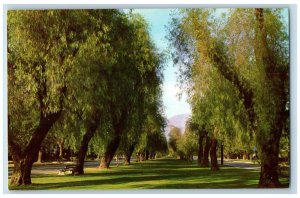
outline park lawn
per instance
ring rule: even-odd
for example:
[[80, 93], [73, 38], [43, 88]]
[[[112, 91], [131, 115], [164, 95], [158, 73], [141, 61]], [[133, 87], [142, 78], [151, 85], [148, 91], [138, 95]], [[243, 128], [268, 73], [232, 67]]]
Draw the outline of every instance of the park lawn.
[[[243, 169], [225, 166], [221, 167], [219, 171], [212, 171], [208, 168], [201, 168], [197, 166], [196, 162], [190, 163], [184, 161], [173, 159], [160, 159], [158, 160], [151, 160], [140, 163], [134, 163], [129, 166], [122, 166], [116, 167], [114, 166], [109, 169], [101, 170], [97, 168], [86, 168], [85, 170], [86, 174], [81, 176], [36, 175], [32, 175], [32, 184], [28, 186], [9, 186], [9, 190], [95, 190], [118, 189], [200, 189], [223, 188], [256, 188], [258, 183], [259, 175], [259, 171]], [[289, 178], [281, 178], [280, 180], [285, 188], [289, 186]]]

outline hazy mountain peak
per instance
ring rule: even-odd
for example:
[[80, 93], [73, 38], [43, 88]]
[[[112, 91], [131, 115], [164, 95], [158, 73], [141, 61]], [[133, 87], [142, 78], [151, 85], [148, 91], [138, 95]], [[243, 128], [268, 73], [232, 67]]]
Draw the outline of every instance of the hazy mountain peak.
[[190, 114], [180, 114], [173, 116], [167, 119], [167, 126], [165, 131], [168, 138], [168, 135], [172, 127], [176, 127], [180, 129], [181, 133], [183, 134], [185, 130], [185, 124], [188, 119], [190, 116]]

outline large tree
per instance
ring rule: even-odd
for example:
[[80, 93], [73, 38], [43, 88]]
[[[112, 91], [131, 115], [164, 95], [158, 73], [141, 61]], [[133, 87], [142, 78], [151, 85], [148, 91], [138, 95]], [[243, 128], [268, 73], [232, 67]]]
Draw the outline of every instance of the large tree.
[[[147, 104], [145, 97], [146, 98], [151, 98], [153, 94], [150, 90], [155, 89], [161, 84], [162, 76], [162, 56], [157, 51], [150, 37], [148, 30], [148, 26], [145, 20], [140, 15], [129, 13], [127, 22], [129, 26], [128, 33], [124, 34], [125, 29], [120, 27], [119, 31], [120, 34], [128, 35], [128, 34], [133, 36], [120, 40], [119, 36], [115, 39], [120, 42], [115, 46], [121, 51], [118, 53], [117, 60], [118, 60], [114, 66], [115, 69], [108, 85], [110, 92], [110, 98], [108, 103], [110, 108], [111, 130], [111, 135], [105, 151], [104, 156], [101, 161], [100, 168], [108, 168], [110, 163], [120, 144], [123, 135], [132, 129], [131, 127], [134, 122], [143, 122], [143, 112], [139, 109]], [[141, 119], [137, 119], [136, 115], [141, 116]]]
[[94, 10], [89, 13], [89, 17], [93, 20], [93, 31], [89, 35], [86, 42], [82, 46], [78, 52], [78, 57], [75, 61], [72, 72], [73, 74], [70, 78], [72, 92], [70, 109], [75, 115], [79, 113], [81, 118], [82, 124], [85, 128], [83, 134], [79, 134], [81, 136], [81, 142], [79, 146], [76, 169], [77, 174], [84, 174], [84, 160], [88, 150], [88, 146], [90, 141], [97, 131], [103, 134], [104, 122], [111, 124], [109, 113], [111, 98], [111, 93], [110, 84], [115, 74], [120, 69], [116, 66], [122, 63], [118, 56], [124, 51], [124, 42], [122, 41], [128, 38], [122, 36], [125, 31], [129, 35], [130, 35], [128, 22], [127, 21], [125, 15], [116, 10]]
[[153, 72], [152, 76], [148, 76], [147, 81], [147, 88], [144, 93], [142, 93], [140, 98], [139, 103], [135, 108], [136, 110], [133, 115], [135, 115], [131, 120], [132, 124], [129, 133], [123, 134], [120, 147], [121, 152], [125, 155], [124, 164], [130, 164], [130, 159], [135, 149], [138, 153], [147, 152], [152, 158], [156, 151], [164, 152], [165, 141], [164, 135], [162, 135], [165, 125], [165, 121], [163, 117], [163, 111], [161, 97], [161, 89], [159, 85], [161, 81], [158, 81], [159, 77]]
[[[289, 56], [288, 52], [289, 46], [288, 37], [285, 24], [281, 17], [282, 9], [233, 9], [227, 12], [228, 17], [217, 17], [213, 9], [189, 9], [183, 11], [180, 19], [174, 19], [172, 26], [171, 35], [175, 49], [176, 62], [182, 66], [187, 73], [191, 74], [195, 67], [203, 71], [208, 70], [215, 70], [235, 88], [246, 112], [250, 132], [255, 136], [261, 155], [261, 174], [259, 184], [260, 187], [280, 187], [278, 175], [278, 158], [280, 137], [288, 117], [288, 76]], [[184, 75], [187, 79], [192, 75]], [[188, 61], [185, 59], [193, 59]]]
[[[117, 10], [52, 10], [48, 11], [9, 11], [8, 24], [9, 108], [9, 148], [14, 160], [15, 168], [10, 184], [31, 184], [30, 171], [44, 138], [51, 129], [60, 140], [61, 147], [71, 137], [73, 146], [78, 151], [77, 166], [77, 174], [83, 174], [83, 166], [89, 143], [94, 134], [99, 131], [100, 137], [110, 142], [105, 142], [106, 149], [105, 154], [108, 165], [119, 144], [122, 133], [132, 125], [133, 117], [143, 116], [139, 110], [139, 116], [135, 111], [144, 107], [144, 97], [148, 98], [152, 95], [149, 90], [157, 88], [161, 82], [161, 56], [157, 53], [148, 33], [148, 28], [144, 20], [139, 16], [131, 14], [127, 15]], [[60, 119], [56, 127], [51, 127]], [[72, 126], [78, 129], [73, 130]], [[140, 124], [143, 119], [139, 119]]]
[[43, 141], [48, 132], [61, 115], [63, 111], [67, 92], [67, 79], [71, 67], [81, 42], [86, 38], [86, 31], [89, 27], [84, 15], [79, 15], [77, 10], [71, 12], [66, 10], [54, 11], [26, 11], [9, 11], [8, 14], [8, 113], [8, 141], [9, 149], [14, 161], [14, 171], [10, 183], [16, 185], [23, 185], [31, 183], [31, 168]]

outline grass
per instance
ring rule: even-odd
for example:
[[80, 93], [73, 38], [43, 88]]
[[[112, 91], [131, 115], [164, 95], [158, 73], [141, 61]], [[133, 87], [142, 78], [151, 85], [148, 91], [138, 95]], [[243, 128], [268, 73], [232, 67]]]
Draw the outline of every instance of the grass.
[[[242, 169], [233, 167], [228, 167], [224, 166], [218, 171], [211, 171], [210, 168], [201, 168], [197, 166], [195, 162], [191, 163], [173, 159], [161, 159], [157, 160], [152, 160], [139, 163], [134, 163], [129, 166], [125, 166], [113, 167], [109, 169], [101, 170], [97, 168], [89, 168], [85, 169], [85, 175], [79, 176], [37, 175], [32, 175], [32, 184], [28, 186], [9, 186], [10, 190], [94, 190], [117, 189], [201, 189], [224, 188], [256, 188], [258, 183], [259, 175], [259, 171]], [[284, 188], [289, 186], [289, 178], [282, 178], [281, 181]]]

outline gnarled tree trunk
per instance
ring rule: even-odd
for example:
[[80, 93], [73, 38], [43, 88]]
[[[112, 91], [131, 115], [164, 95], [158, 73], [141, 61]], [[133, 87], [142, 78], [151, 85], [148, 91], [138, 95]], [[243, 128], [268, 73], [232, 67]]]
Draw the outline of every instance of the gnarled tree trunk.
[[261, 153], [261, 170], [259, 183], [259, 187], [264, 188], [268, 187], [269, 188], [276, 188], [281, 186], [278, 175], [278, 162], [279, 148], [279, 144], [280, 138], [278, 137], [273, 137], [275, 138], [270, 139], [268, 143], [263, 145]]
[[124, 165], [130, 165], [131, 163], [131, 155], [127, 154], [125, 154], [124, 157]]
[[77, 159], [76, 164], [76, 174], [81, 175], [79, 174], [84, 174], [84, 162], [88, 148], [89, 143], [91, 139], [94, 135], [97, 129], [100, 124], [100, 121], [101, 117], [100, 112], [96, 110], [93, 114], [90, 122], [88, 123], [86, 131], [81, 142], [81, 145], [79, 150]]
[[24, 185], [31, 184], [31, 171], [33, 163], [35, 162], [37, 157], [43, 141], [48, 132], [55, 122], [61, 115], [61, 110], [60, 112], [45, 115], [41, 113], [39, 125], [35, 130], [27, 146], [23, 151], [17, 143], [15, 143], [13, 137], [12, 138], [9, 132], [8, 144], [9, 142], [9, 148], [11, 152], [14, 163], [14, 170], [10, 181], [10, 185]]
[[128, 150], [126, 152], [124, 156], [124, 165], [130, 165], [131, 162], [130, 162], [132, 154], [134, 150], [135, 146], [135, 144], [131, 144], [133, 145], [130, 145]]
[[101, 160], [101, 162], [99, 168], [109, 168], [109, 166], [120, 144], [121, 138], [121, 136], [125, 127], [126, 121], [127, 121], [128, 113], [129, 113], [127, 108], [130, 108], [128, 107], [124, 108], [122, 112], [121, 111], [121, 116], [115, 115], [113, 109], [115, 108], [114, 107], [111, 102], [112, 115], [113, 135], [112, 139], [107, 144], [104, 156]]
[[[279, 176], [278, 178], [279, 145], [280, 140], [283, 128], [286, 122], [288, 115], [286, 110], [287, 96], [287, 92], [284, 85], [288, 82], [288, 69], [284, 70], [284, 65], [280, 65], [276, 59], [274, 53], [269, 49], [273, 49], [268, 45], [267, 37], [267, 33], [265, 24], [264, 11], [262, 8], [256, 8], [255, 11], [257, 26], [256, 38], [258, 42], [255, 49], [255, 53], [256, 61], [261, 63], [265, 69], [266, 75], [266, 84], [268, 87], [268, 93], [273, 103], [275, 103], [274, 108], [278, 111], [275, 111], [275, 115], [270, 115], [274, 117], [271, 123], [273, 126], [268, 134], [258, 134], [258, 140], [260, 144], [261, 152], [261, 172], [260, 176], [259, 187], [280, 187]], [[262, 142], [261, 137], [264, 137]]]
[[14, 158], [14, 171], [10, 181], [10, 185], [24, 185], [31, 184], [31, 171], [33, 163], [29, 158], [22, 158], [24, 159], [16, 160]]
[[109, 168], [111, 162], [115, 154], [120, 143], [121, 138], [120, 135], [117, 135], [112, 138], [107, 145], [104, 156], [101, 160], [101, 162], [99, 168]]
[[145, 153], [144, 152], [140, 152], [139, 155], [139, 159], [140, 163], [141, 161], [145, 161]]
[[216, 138], [212, 138], [211, 141], [211, 148], [210, 152], [211, 164], [211, 170], [216, 171], [214, 170], [219, 170], [217, 159], [217, 140]]

